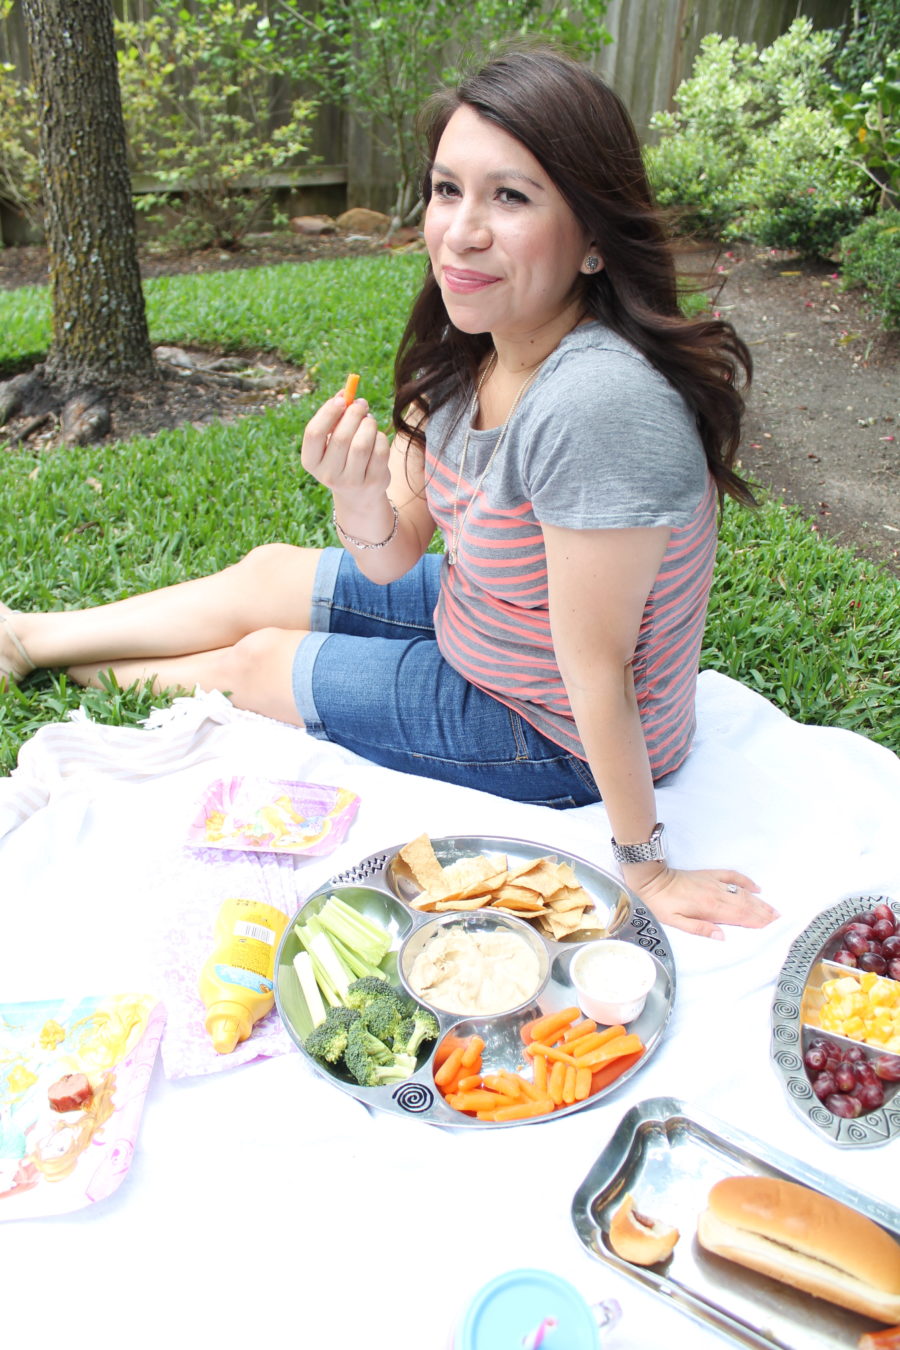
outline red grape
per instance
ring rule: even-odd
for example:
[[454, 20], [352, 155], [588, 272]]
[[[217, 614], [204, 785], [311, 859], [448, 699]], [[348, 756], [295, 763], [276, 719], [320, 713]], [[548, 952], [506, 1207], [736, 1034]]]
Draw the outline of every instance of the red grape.
[[849, 951], [845, 947], [834, 954], [833, 961], [836, 963], [852, 967], [857, 967], [857, 958]]
[[870, 1055], [864, 1046], [854, 1044], [843, 1046], [817, 1035], [808, 1041], [803, 1057], [813, 1092], [832, 1114], [850, 1119], [882, 1107], [886, 1096], [885, 1083], [900, 1082], [900, 1056], [882, 1052]]
[[847, 927], [847, 932], [858, 932], [868, 939], [872, 938], [872, 924], [868, 924], [857, 920], [851, 923]]
[[885, 1081], [895, 1082], [900, 1081], [900, 1055], [877, 1055], [874, 1064], [875, 1071], [879, 1078]]
[[891, 979], [900, 981], [900, 956], [890, 961], [887, 968], [887, 974]]
[[857, 1085], [857, 1075], [852, 1065], [845, 1062], [838, 1066], [834, 1073], [835, 1086], [839, 1092], [850, 1093], [856, 1089]]
[[833, 1076], [829, 1071], [818, 1074], [812, 1082], [812, 1087], [815, 1094], [822, 1100], [835, 1093], [836, 1089], [836, 1084]]
[[874, 910], [868, 910], [858, 915], [856, 919], [857, 923], [871, 926], [873, 924], [877, 921], [878, 915], [875, 914]]
[[855, 956], [859, 956], [865, 953], [869, 950], [869, 941], [868, 937], [858, 930], [849, 930], [844, 937], [844, 948]]
[[843, 1118], [855, 1118], [862, 1114], [863, 1107], [859, 1099], [855, 1096], [843, 1093], [834, 1093], [825, 1099], [824, 1103], [827, 1108], [833, 1114]]
[[895, 930], [895, 926], [893, 920], [883, 919], [879, 919], [872, 929], [873, 937], [877, 942], [882, 943], [886, 940], [894, 936]]
[[885, 939], [882, 943], [882, 954], [890, 960], [900, 957], [900, 935], [894, 935]]
[[876, 905], [873, 910], [873, 913], [878, 920], [890, 921], [892, 925], [894, 925], [896, 917], [892, 907], [886, 903], [883, 902]]
[[858, 957], [858, 966], [861, 970], [879, 975], [883, 975], [887, 969], [888, 962], [878, 952], [870, 951]]
[[867, 1082], [860, 1085], [856, 1090], [856, 1096], [861, 1104], [864, 1111], [868, 1111], [880, 1108], [884, 1104], [885, 1096], [884, 1088], [880, 1082], [876, 1081], [872, 1083]]

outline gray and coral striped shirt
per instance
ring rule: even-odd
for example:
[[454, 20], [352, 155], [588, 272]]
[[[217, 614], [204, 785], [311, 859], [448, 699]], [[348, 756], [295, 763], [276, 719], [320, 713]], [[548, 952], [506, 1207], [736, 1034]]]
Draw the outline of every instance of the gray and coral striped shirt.
[[496, 444], [500, 429], [472, 430], [453, 515], [468, 412], [455, 403], [431, 414], [426, 437], [427, 497], [432, 516], [448, 542], [464, 517], [455, 567], [445, 561], [435, 622], [438, 645], [446, 660], [469, 681], [511, 707], [548, 738], [582, 759], [586, 757], [554, 654], [550, 628], [546, 559], [541, 524], [586, 529], [669, 526], [670, 539], [643, 613], [633, 666], [642, 725], [654, 780], [680, 766], [693, 738], [695, 686], [717, 538], [717, 499], [693, 416], [678, 393], [633, 346], [594, 321], [572, 331], [545, 363], [511, 419], [505, 441], [480, 486], [479, 479]]

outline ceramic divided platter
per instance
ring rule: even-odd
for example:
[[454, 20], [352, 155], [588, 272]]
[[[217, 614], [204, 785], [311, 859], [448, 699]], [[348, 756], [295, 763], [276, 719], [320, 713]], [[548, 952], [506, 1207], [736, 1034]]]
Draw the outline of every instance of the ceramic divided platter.
[[[855, 1350], [860, 1334], [876, 1329], [870, 1320], [702, 1250], [696, 1239], [697, 1221], [713, 1184], [727, 1176], [758, 1175], [799, 1183], [822, 1191], [880, 1224], [895, 1238], [900, 1240], [900, 1212], [720, 1122], [686, 1107], [680, 1100], [666, 1097], [641, 1101], [626, 1113], [574, 1196], [571, 1214], [578, 1237], [590, 1254], [738, 1346], [764, 1350]], [[633, 1193], [636, 1210], [677, 1227], [681, 1235], [670, 1258], [657, 1266], [639, 1268], [614, 1254], [607, 1240], [611, 1217], [627, 1191]]]
[[883, 1057], [900, 1071], [900, 1056], [886, 1054], [878, 1049], [807, 1024], [807, 1019], [821, 998], [820, 992], [823, 981], [854, 973], [851, 969], [830, 960], [841, 945], [841, 932], [848, 923], [878, 903], [888, 903], [900, 919], [900, 903], [881, 896], [861, 895], [849, 897], [822, 912], [793, 942], [778, 977], [771, 1012], [771, 1058], [792, 1106], [810, 1126], [841, 1147], [882, 1145], [900, 1134], [900, 1082], [885, 1081], [885, 1105], [855, 1118], [842, 1118], [831, 1113], [815, 1095], [802, 1058], [812, 1038], [825, 1038], [842, 1048], [861, 1044], [870, 1059]]
[[[642, 947], [654, 958], [657, 974], [643, 1011], [626, 1029], [639, 1035], [646, 1049], [641, 1058], [612, 1083], [581, 1102], [556, 1109], [554, 1118], [593, 1106], [642, 1069], [660, 1043], [673, 1006], [676, 981], [674, 962], [664, 934], [653, 916], [616, 877], [563, 850], [518, 839], [475, 836], [432, 838], [433, 849], [442, 866], [485, 853], [504, 853], [511, 866], [547, 855], [569, 865], [594, 902], [595, 912], [587, 917], [601, 929], [582, 930], [561, 942], [533, 933], [546, 950], [549, 973], [544, 987], [531, 1002], [515, 1011], [488, 1017], [436, 1011], [441, 1030], [438, 1041], [423, 1047], [415, 1073], [401, 1084], [362, 1088], [338, 1065], [334, 1069], [307, 1055], [308, 1063], [342, 1090], [377, 1109], [414, 1114], [436, 1126], [500, 1128], [533, 1122], [484, 1122], [447, 1106], [434, 1082], [432, 1062], [437, 1044], [450, 1032], [463, 1037], [476, 1033], [484, 1039], [483, 1071], [515, 1070], [523, 1063], [522, 1026], [530, 1019], [572, 1006], [576, 1001], [569, 974], [571, 960], [581, 942], [607, 936]], [[332, 879], [309, 896], [286, 929], [276, 957], [275, 994], [277, 1007], [288, 1033], [302, 1053], [312, 1025], [292, 962], [301, 945], [293, 923], [320, 910], [330, 895], [336, 895], [387, 929], [394, 942], [386, 968], [396, 983], [397, 964], [405, 944], [415, 944], [417, 931], [436, 917], [409, 907], [418, 890], [397, 863], [400, 845], [372, 855]], [[460, 920], [475, 919], [483, 910], [452, 916]], [[513, 925], [525, 925], [525, 920], [515, 919]]]

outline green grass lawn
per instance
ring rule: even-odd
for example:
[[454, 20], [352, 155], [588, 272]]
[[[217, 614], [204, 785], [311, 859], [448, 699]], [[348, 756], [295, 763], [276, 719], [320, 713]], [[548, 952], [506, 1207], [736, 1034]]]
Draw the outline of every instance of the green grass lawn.
[[[392, 356], [424, 264], [421, 254], [278, 265], [259, 269], [161, 278], [144, 283], [153, 342], [193, 344], [229, 351], [267, 350], [307, 368], [316, 386], [312, 395], [234, 424], [173, 430], [149, 439], [64, 450], [0, 447], [0, 517], [3, 527], [0, 599], [18, 608], [57, 608], [97, 603], [223, 567], [260, 542], [278, 540], [317, 545], [333, 541], [328, 495], [300, 467], [298, 449], [304, 423], [323, 397], [340, 387], [349, 368], [362, 372], [362, 390], [384, 427], [390, 418]], [[702, 664], [744, 682], [801, 722], [846, 727], [900, 751], [900, 583], [823, 540], [800, 516], [766, 500], [757, 512], [726, 506]], [[42, 672], [0, 697], [0, 772], [10, 772], [21, 742], [40, 726], [82, 703], [96, 720], [132, 723], [160, 700], [114, 688], [83, 692], [58, 673]], [[0, 374], [44, 353], [49, 341], [49, 306], [45, 287], [0, 293]]]

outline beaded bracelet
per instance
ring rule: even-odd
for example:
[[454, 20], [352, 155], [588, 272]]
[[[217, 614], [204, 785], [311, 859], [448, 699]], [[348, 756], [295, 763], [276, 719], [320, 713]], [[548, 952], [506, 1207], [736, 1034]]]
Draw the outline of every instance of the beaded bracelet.
[[397, 533], [399, 522], [399, 513], [398, 509], [392, 500], [388, 498], [393, 514], [393, 526], [388, 536], [382, 541], [373, 543], [360, 540], [347, 533], [339, 523], [336, 517], [336, 509], [332, 513], [332, 522], [339, 535], [348, 543], [358, 549], [367, 550], [377, 550], [385, 547], [393, 540]]

